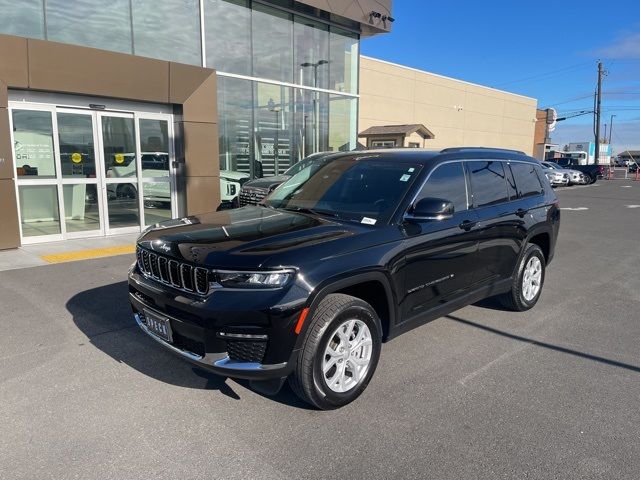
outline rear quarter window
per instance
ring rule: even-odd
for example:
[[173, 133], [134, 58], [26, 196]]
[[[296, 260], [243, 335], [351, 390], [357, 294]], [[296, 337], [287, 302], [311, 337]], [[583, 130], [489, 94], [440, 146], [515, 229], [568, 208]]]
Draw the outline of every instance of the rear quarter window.
[[540, 175], [544, 175], [539, 167], [531, 163], [523, 163], [515, 162], [510, 164], [510, 167], [513, 174], [519, 198], [522, 198], [539, 195], [543, 193], [544, 189], [537, 171], [538, 169]]

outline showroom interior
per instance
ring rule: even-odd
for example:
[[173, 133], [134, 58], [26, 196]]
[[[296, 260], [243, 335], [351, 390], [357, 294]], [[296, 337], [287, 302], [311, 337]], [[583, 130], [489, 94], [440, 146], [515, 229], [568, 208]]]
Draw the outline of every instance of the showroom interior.
[[355, 2], [272, 0], [115, 0], [108, 8], [96, 0], [27, 0], [20, 2], [0, 0], [0, 184], [0, 220], [5, 227], [0, 234], [0, 248], [14, 248], [23, 244], [135, 232], [162, 219], [214, 210], [226, 196], [234, 195], [244, 179], [277, 174], [311, 153], [329, 150], [351, 150], [357, 146], [359, 39], [390, 31], [391, 1], [360, 0]]

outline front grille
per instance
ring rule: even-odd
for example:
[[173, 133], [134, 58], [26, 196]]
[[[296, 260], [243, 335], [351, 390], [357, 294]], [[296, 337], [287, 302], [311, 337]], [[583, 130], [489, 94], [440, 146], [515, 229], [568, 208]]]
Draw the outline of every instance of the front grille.
[[268, 190], [263, 188], [249, 187], [243, 187], [240, 192], [239, 197], [239, 206], [251, 205], [255, 205], [266, 197]]
[[232, 360], [262, 363], [263, 358], [266, 350], [267, 342], [265, 341], [254, 341], [232, 340], [227, 340], [226, 343], [228, 356]]
[[177, 261], [155, 253], [149, 252], [137, 246], [136, 255], [139, 270], [146, 276], [155, 280], [183, 291], [205, 295], [209, 292], [210, 272], [206, 268], [200, 267], [194, 267], [185, 263], [181, 263]]

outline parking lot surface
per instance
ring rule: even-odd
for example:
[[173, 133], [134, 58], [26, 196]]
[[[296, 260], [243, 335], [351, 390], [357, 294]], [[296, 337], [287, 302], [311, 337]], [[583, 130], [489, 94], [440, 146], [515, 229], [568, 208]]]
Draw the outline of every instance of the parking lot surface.
[[128, 255], [0, 272], [1, 337], [0, 343], [0, 479], [112, 479], [143, 478], [165, 479], [404, 478], [464, 479], [486, 478], [633, 479], [640, 478], [640, 273], [640, 182], [617, 180], [557, 191], [563, 211], [556, 256], [549, 268], [541, 300], [532, 311], [517, 314], [501, 310], [491, 301], [468, 307], [416, 329], [384, 345], [378, 369], [369, 387], [357, 401], [337, 411], [322, 412], [309, 409], [286, 388], [276, 397], [264, 397], [240, 383], [205, 372], [168, 353], [135, 327], [127, 300], [126, 273], [134, 255]]

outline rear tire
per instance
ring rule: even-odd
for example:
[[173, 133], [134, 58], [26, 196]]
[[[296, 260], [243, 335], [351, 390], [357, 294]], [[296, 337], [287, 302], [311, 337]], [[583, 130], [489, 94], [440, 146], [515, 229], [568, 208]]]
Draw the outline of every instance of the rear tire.
[[534, 244], [527, 244], [526, 248], [518, 264], [510, 291], [498, 297], [499, 300], [505, 308], [515, 311], [525, 311], [531, 309], [539, 300], [544, 282], [546, 265], [544, 254], [538, 245]]
[[382, 331], [380, 321], [374, 309], [367, 303], [355, 297], [342, 294], [329, 294], [320, 302], [307, 327], [302, 349], [298, 357], [295, 369], [289, 379], [292, 390], [303, 400], [319, 409], [326, 410], [338, 408], [352, 402], [365, 390], [375, 371], [380, 356]]

